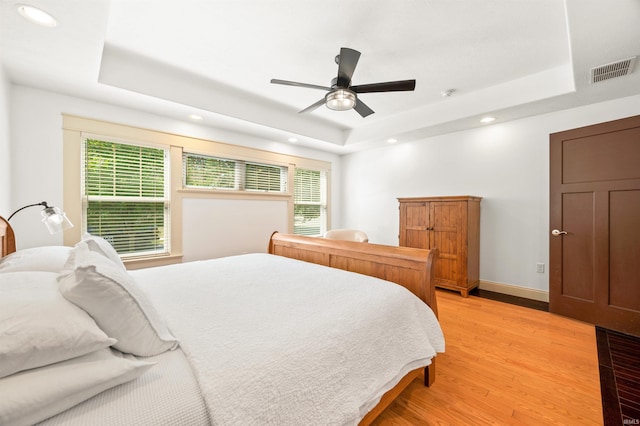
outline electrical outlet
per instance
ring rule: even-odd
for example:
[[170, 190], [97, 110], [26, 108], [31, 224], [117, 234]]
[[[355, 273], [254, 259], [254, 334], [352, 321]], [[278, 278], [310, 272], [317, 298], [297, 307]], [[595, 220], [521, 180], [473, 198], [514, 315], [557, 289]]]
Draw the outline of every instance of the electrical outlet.
[[539, 273], [544, 273], [545, 271], [545, 264], [543, 263], [537, 263], [536, 266], [536, 272]]

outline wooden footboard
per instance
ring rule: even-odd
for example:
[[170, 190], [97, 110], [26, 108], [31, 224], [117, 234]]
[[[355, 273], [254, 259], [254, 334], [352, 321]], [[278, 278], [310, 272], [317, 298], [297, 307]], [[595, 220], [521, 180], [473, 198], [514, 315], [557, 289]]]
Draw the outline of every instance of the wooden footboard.
[[437, 304], [433, 282], [434, 270], [433, 265], [439, 255], [437, 249], [431, 250], [392, 246], [300, 236], [275, 232], [271, 237], [269, 245], [269, 253], [359, 273], [387, 280], [404, 286], [430, 306], [434, 313], [438, 315]]
[[[437, 317], [437, 304], [433, 277], [434, 273], [433, 265], [439, 255], [437, 249], [431, 250], [389, 246], [367, 243], [333, 240], [279, 233], [275, 232], [271, 237], [269, 245], [269, 253], [359, 273], [387, 280], [404, 286], [430, 306]], [[378, 405], [362, 420], [361, 425], [369, 424], [416, 378], [422, 375], [419, 369], [411, 372], [392, 389], [385, 394]], [[435, 358], [432, 364], [424, 369], [424, 386], [430, 386], [435, 381]]]

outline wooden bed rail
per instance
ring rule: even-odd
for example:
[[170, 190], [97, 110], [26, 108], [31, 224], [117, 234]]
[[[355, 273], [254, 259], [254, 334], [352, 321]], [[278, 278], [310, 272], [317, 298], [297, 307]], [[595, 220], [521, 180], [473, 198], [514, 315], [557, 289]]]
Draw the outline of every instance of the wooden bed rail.
[[387, 280], [404, 286], [430, 306], [437, 317], [437, 303], [435, 293], [433, 265], [439, 255], [437, 249], [431, 250], [392, 246], [310, 237], [274, 232], [271, 237], [269, 244], [269, 253], [359, 273]]

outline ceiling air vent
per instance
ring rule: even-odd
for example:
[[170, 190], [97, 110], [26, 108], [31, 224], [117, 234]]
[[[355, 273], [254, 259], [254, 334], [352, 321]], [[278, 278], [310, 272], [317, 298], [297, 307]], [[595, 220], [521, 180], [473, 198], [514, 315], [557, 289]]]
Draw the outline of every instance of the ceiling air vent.
[[634, 64], [637, 58], [636, 56], [611, 63], [596, 67], [591, 69], [591, 78], [590, 82], [594, 83], [630, 74], [632, 72]]

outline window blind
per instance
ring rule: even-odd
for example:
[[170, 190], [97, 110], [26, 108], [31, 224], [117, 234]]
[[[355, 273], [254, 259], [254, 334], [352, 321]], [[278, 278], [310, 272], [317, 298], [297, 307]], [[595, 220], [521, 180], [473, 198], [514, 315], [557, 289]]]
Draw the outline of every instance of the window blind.
[[94, 139], [85, 139], [84, 144], [83, 190], [85, 199], [84, 220], [87, 232], [104, 238], [111, 243], [118, 253], [124, 255], [168, 254], [168, 226], [169, 200], [167, 194], [167, 163], [168, 153], [166, 149], [120, 143]]
[[282, 193], [287, 191], [287, 167], [253, 163], [245, 163], [244, 188], [248, 191], [275, 192]]
[[287, 193], [287, 167], [283, 166], [250, 162], [239, 160], [212, 157], [184, 152], [183, 157], [183, 185], [188, 188], [202, 188], [281, 193]]
[[322, 236], [326, 230], [326, 210], [327, 188], [326, 183], [327, 173], [323, 171], [296, 168], [294, 175], [294, 234], [313, 236]]
[[221, 189], [238, 189], [236, 161], [184, 153], [183, 156], [183, 178], [184, 186], [189, 187], [203, 187]]

